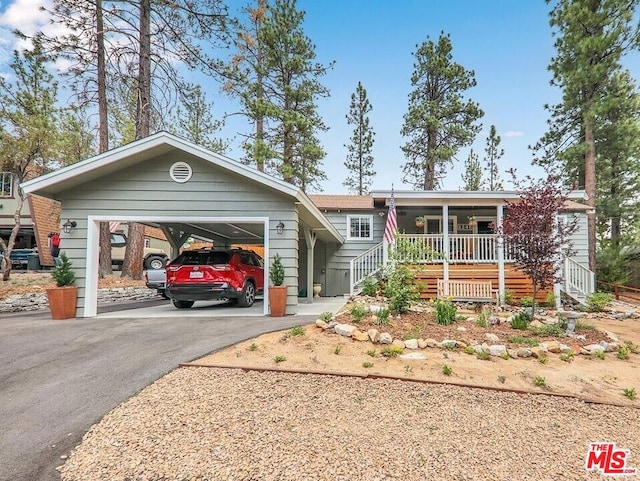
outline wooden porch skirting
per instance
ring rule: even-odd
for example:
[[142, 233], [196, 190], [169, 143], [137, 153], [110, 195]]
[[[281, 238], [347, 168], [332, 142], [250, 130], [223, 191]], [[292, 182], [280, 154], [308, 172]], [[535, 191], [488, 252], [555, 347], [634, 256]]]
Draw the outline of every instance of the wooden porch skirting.
[[[458, 264], [449, 266], [449, 280], [477, 281], [492, 282], [492, 289], [498, 289], [498, 264]], [[437, 298], [437, 279], [443, 279], [443, 264], [430, 264], [415, 266], [412, 269], [415, 275], [415, 281], [420, 291], [421, 298], [426, 299]], [[512, 265], [508, 264], [505, 267], [505, 288], [512, 291], [513, 299], [517, 301], [523, 297], [532, 297], [533, 292], [530, 278]], [[538, 292], [535, 299], [540, 302], [545, 302], [548, 294], [554, 289], [550, 289]]]

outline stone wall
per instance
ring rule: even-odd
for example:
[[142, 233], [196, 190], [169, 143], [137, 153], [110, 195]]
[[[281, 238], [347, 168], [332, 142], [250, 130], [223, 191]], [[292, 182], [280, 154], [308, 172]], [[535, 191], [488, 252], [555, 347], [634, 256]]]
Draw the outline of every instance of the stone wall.
[[[160, 298], [156, 290], [144, 287], [140, 288], [120, 288], [98, 289], [98, 304], [109, 304], [115, 302], [154, 299]], [[0, 312], [12, 312], [31, 311], [48, 309], [48, 302], [46, 292], [41, 293], [37, 293], [9, 296], [8, 298], [0, 300]]]

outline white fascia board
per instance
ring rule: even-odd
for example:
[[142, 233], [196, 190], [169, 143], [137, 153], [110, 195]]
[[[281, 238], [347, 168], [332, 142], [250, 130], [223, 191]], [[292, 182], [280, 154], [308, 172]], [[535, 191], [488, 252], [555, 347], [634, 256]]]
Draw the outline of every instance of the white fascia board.
[[[396, 191], [395, 189], [393, 193], [396, 200], [400, 199], [410, 201], [428, 200], [432, 201], [457, 200], [475, 200], [498, 201], [517, 199], [520, 198], [520, 191], [419, 191]], [[569, 199], [577, 199], [586, 200], [587, 196], [584, 190], [573, 190], [568, 193]], [[370, 195], [374, 198], [381, 198], [390, 199], [391, 193], [389, 189], [384, 191], [373, 191]], [[405, 202], [404, 205], [409, 205]]]
[[340, 244], [344, 244], [345, 240], [344, 238], [335, 227], [313, 203], [305, 193], [298, 189], [297, 199], [301, 206], [303, 207], [319, 221], [325, 230], [329, 232]]

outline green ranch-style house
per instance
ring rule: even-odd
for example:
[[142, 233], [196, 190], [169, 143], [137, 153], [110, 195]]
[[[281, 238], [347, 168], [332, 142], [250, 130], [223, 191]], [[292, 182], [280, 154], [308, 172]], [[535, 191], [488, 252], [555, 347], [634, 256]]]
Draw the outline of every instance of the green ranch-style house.
[[[377, 191], [368, 196], [334, 195], [307, 195], [295, 186], [166, 132], [161, 132], [25, 182], [22, 186], [25, 192], [58, 201], [62, 207], [61, 220], [71, 219], [77, 224], [71, 233], [62, 233], [62, 246], [76, 269], [79, 291], [77, 317], [94, 317], [97, 309], [98, 235], [99, 222], [138, 222], [161, 229], [171, 245], [171, 259], [177, 255], [181, 246], [190, 236], [211, 239], [216, 246], [227, 247], [237, 243], [264, 246], [265, 286], [268, 282], [268, 266], [277, 252], [285, 265], [285, 283], [288, 289], [287, 314], [295, 314], [299, 302], [313, 302], [313, 283], [322, 284], [321, 296], [341, 296], [356, 293], [365, 277], [374, 275], [387, 258], [383, 234], [392, 191]], [[423, 244], [443, 256], [416, 261], [416, 272], [423, 288], [422, 297], [435, 296], [437, 279], [489, 281], [501, 297], [509, 288], [516, 297], [531, 295], [530, 281], [513, 264], [491, 227], [503, 218], [505, 201], [518, 198], [517, 192], [413, 191], [394, 191], [399, 235]], [[587, 206], [583, 204], [584, 192], [575, 190], [560, 215], [577, 217], [579, 228], [572, 239], [576, 256], [566, 259], [564, 267], [564, 282], [556, 288], [580, 300], [594, 290], [594, 274], [587, 269]], [[268, 295], [265, 291], [263, 310], [268, 315]]]

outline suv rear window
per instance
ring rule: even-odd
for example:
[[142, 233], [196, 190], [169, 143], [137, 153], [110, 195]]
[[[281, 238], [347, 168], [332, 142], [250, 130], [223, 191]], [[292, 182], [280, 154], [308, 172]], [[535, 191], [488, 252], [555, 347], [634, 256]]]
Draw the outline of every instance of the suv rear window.
[[207, 251], [203, 252], [197, 251], [185, 251], [170, 264], [177, 265], [205, 265], [228, 264], [232, 253], [223, 251]]

